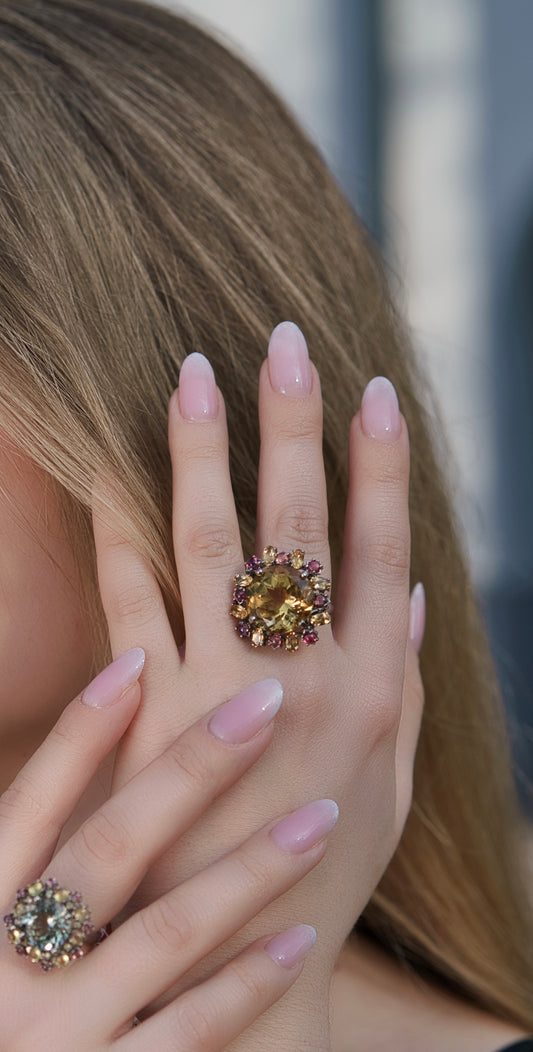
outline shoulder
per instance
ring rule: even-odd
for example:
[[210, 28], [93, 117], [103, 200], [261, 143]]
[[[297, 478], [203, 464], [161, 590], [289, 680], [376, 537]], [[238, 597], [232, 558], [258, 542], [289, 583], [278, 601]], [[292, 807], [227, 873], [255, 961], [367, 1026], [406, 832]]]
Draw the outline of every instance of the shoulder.
[[434, 984], [430, 984], [414, 973], [401, 969], [395, 961], [367, 940], [360, 938], [357, 943], [343, 951], [334, 974], [331, 988], [332, 1052], [375, 1052], [388, 1052], [392, 1047], [397, 1052], [449, 1052], [450, 1048], [459, 1049], [463, 1052], [504, 1052], [513, 1043], [528, 1037], [525, 1032], [456, 997]]

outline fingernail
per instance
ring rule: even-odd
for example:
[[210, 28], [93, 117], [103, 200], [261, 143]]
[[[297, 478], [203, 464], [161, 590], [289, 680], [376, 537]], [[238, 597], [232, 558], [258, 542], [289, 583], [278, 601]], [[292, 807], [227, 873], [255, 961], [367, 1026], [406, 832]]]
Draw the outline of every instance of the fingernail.
[[284, 818], [271, 830], [271, 834], [278, 846], [287, 851], [294, 853], [302, 853], [312, 847], [331, 831], [337, 822], [339, 811], [337, 804], [332, 799], [322, 799], [306, 805]]
[[289, 969], [299, 962], [304, 959], [316, 942], [317, 934], [315, 929], [309, 925], [299, 925], [285, 931], [268, 942], [264, 948], [273, 961], [285, 968]]
[[418, 582], [413, 589], [410, 600], [409, 633], [410, 640], [413, 640], [417, 653], [419, 653], [423, 640], [425, 628], [425, 619], [426, 609], [425, 590], [422, 582]]
[[218, 412], [218, 401], [215, 377], [213, 369], [207, 358], [199, 352], [193, 352], [186, 357], [180, 370], [178, 394], [181, 415], [187, 420], [194, 422], [214, 419]]
[[236, 744], [247, 742], [272, 720], [278, 711], [282, 702], [283, 692], [281, 684], [275, 679], [265, 679], [254, 684], [241, 693], [231, 699], [219, 708], [208, 724], [209, 729], [214, 736], [227, 743]]
[[116, 659], [94, 678], [81, 694], [81, 701], [87, 706], [101, 709], [110, 707], [119, 700], [125, 690], [139, 679], [145, 660], [145, 653], [143, 649], [136, 647], [126, 652]]
[[268, 365], [271, 384], [274, 391], [293, 397], [305, 396], [310, 393], [312, 385], [312, 377], [306, 340], [298, 326], [294, 322], [286, 321], [275, 326], [270, 338], [268, 350]]
[[376, 376], [368, 383], [363, 394], [361, 409], [361, 425], [364, 432], [367, 436], [384, 441], [393, 441], [398, 438], [401, 429], [399, 405], [396, 391], [392, 383], [385, 376]]

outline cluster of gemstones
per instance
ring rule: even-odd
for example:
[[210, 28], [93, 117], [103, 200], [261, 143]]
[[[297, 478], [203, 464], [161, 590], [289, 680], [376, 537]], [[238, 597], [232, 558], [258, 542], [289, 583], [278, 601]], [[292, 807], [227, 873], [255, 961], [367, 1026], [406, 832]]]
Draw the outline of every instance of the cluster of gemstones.
[[94, 930], [90, 920], [90, 911], [83, 903], [79, 892], [70, 892], [52, 879], [40, 880], [18, 891], [12, 912], [4, 917], [8, 938], [19, 954], [25, 955], [34, 963], [38, 963], [45, 972], [55, 967], [61, 967], [84, 955], [83, 943]]
[[301, 643], [308, 646], [318, 642], [317, 627], [331, 622], [330, 580], [322, 574], [323, 567], [315, 558], [306, 562], [304, 551], [299, 549], [289, 552], [280, 552], [272, 545], [263, 550], [262, 557], [254, 555], [245, 563], [245, 572], [234, 576], [233, 604], [229, 613], [237, 620], [236, 631], [240, 637], [246, 639], [255, 647], [268, 646], [275, 650], [282, 647], [291, 652], [298, 650]]

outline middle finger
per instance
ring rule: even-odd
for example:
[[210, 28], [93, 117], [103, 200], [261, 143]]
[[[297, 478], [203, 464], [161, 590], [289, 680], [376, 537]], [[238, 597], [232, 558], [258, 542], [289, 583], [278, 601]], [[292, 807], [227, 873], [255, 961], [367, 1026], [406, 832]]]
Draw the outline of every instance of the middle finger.
[[259, 400], [261, 443], [258, 490], [257, 553], [261, 553], [263, 547], [272, 544], [280, 550], [304, 549], [307, 559], [316, 558], [329, 574], [330, 564], [326, 483], [322, 450], [322, 405], [320, 383], [317, 371], [309, 360], [306, 342], [299, 328], [291, 322], [283, 322], [275, 328], [270, 338], [268, 359], [261, 370]]

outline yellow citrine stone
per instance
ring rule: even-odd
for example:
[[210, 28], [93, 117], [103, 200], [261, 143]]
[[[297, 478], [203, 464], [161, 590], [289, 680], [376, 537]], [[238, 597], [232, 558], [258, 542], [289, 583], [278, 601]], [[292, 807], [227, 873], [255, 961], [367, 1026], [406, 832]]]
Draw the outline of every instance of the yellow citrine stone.
[[316, 593], [308, 580], [301, 578], [298, 570], [288, 564], [284, 565], [275, 565], [266, 568], [261, 575], [256, 577], [248, 589], [247, 613], [255, 617], [254, 627], [262, 626], [273, 632], [289, 633], [296, 630], [301, 621], [309, 615], [313, 608]]

